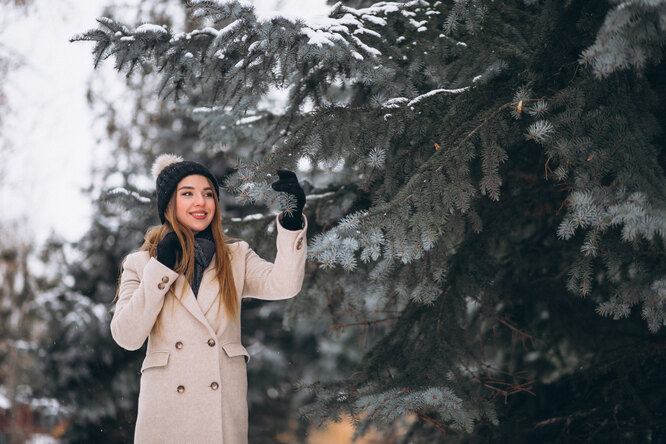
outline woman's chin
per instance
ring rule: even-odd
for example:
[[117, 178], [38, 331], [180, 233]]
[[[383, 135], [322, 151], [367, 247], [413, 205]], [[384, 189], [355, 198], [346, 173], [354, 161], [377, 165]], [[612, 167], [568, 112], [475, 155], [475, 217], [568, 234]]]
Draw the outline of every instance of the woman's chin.
[[196, 221], [198, 222], [186, 224], [188, 225], [186, 226], [195, 234], [206, 229], [210, 223], [210, 221]]

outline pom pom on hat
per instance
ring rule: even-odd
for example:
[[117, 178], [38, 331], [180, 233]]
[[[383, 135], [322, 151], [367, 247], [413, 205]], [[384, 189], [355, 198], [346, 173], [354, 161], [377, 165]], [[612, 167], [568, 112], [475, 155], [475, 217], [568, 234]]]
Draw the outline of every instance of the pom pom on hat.
[[168, 166], [175, 163], [181, 162], [185, 159], [177, 155], [171, 154], [163, 154], [158, 156], [154, 162], [151, 169], [151, 173], [154, 179], [157, 179], [160, 173]]

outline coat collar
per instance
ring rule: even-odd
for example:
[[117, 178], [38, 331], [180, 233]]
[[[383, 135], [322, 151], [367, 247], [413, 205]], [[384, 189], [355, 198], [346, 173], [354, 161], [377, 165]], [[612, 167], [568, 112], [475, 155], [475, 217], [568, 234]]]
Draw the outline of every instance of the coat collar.
[[[193, 316], [207, 327], [211, 332], [216, 333], [216, 323], [214, 320], [218, 315], [211, 315], [210, 310], [217, 310], [217, 306], [216, 301], [219, 301], [219, 284], [216, 274], [216, 268], [217, 258], [215, 255], [204, 272], [197, 297], [196, 298], [189, 284], [183, 275], [179, 276], [174, 286], [178, 290], [185, 282], [186, 288], [185, 294], [179, 301]], [[231, 260], [235, 286], [238, 294], [242, 294], [242, 278], [243, 272], [236, 267], [241, 266], [242, 262]], [[241, 252], [238, 244], [227, 244], [231, 248], [230, 253], [233, 258]]]
[[185, 286], [185, 294], [180, 298], [176, 298], [194, 317], [214, 332], [213, 328], [206, 318], [205, 313], [208, 312], [218, 296], [218, 290], [219, 286], [215, 274], [215, 265], [216, 261], [214, 256], [209, 265], [204, 272], [200, 286], [198, 298], [195, 296], [191, 287], [184, 276], [180, 275], [174, 284], [176, 291]]

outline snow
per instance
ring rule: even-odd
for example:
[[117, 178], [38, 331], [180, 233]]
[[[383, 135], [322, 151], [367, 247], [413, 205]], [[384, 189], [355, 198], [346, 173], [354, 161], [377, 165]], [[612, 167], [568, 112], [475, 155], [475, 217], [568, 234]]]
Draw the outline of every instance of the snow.
[[387, 108], [398, 108], [403, 104], [409, 102], [409, 99], [404, 97], [397, 97], [399, 98], [394, 98], [390, 99], [382, 104], [382, 107]]
[[268, 43], [264, 40], [260, 40], [252, 43], [248, 48], [248, 53], [251, 53], [255, 51], [260, 51], [266, 48]]
[[224, 108], [220, 106], [214, 106], [212, 107], [197, 107], [192, 110], [193, 115], [194, 114], [201, 113], [207, 113], [221, 110]]
[[[346, 14], [337, 20], [328, 18], [331, 22], [336, 21], [340, 24], [361, 27], [362, 23], [351, 14], [348, 13]], [[324, 24], [322, 21], [321, 25], [324, 26]]]
[[[254, 6], [251, 1], [243, 0], [238, 0], [238, 4], [242, 7], [247, 8], [253, 8]], [[231, 0], [214, 0], [213, 3], [221, 7], [221, 6], [225, 6], [229, 3], [233, 1]], [[189, 2], [191, 3], [189, 4], [202, 4], [211, 3], [210, 0], [193, 0]]]
[[25, 351], [30, 350], [35, 348], [35, 343], [20, 339], [15, 341], [14, 340], [13, 346], [18, 350], [23, 350]]
[[359, 53], [355, 51], [352, 51], [352, 56], [356, 59], [360, 61], [364, 60], [364, 57]]
[[148, 23], [140, 25], [137, 29], [136, 27], [135, 33], [150, 33], [148, 32], [157, 33], [167, 33], [167, 30], [162, 26], [157, 25]]
[[255, 214], [248, 215], [242, 218], [231, 218], [232, 223], [233, 222], [242, 222], [254, 220], [261, 220], [270, 217], [275, 217], [271, 215], [267, 216], [263, 214], [259, 213], [257, 213]]
[[381, 26], [385, 26], [387, 23], [385, 19], [380, 18], [373, 15], [365, 14], [363, 14], [362, 17], [363, 20], [368, 21], [376, 25]]
[[256, 121], [260, 120], [265, 116], [259, 115], [254, 115], [252, 116], [248, 116], [240, 119], [235, 122], [236, 125], [240, 125], [249, 124]]
[[328, 192], [319, 194], [310, 194], [306, 196], [306, 199], [309, 201], [320, 199], [331, 196], [335, 194], [335, 192], [331, 191], [332, 192]]
[[237, 19], [217, 32], [217, 36], [213, 44], [215, 44], [227, 37], [230, 33], [231, 34], [239, 29], [243, 23], [241, 19]]
[[327, 45], [334, 46], [334, 43], [330, 39], [332, 36], [332, 34], [318, 29], [316, 30], [306, 27], [305, 27], [300, 31], [309, 38], [308, 44], [313, 45], [320, 47], [323, 45]]
[[0, 386], [0, 409], [2, 409], [6, 410], [10, 408], [11, 404], [10, 400], [5, 396], [5, 390], [3, 386]]
[[357, 15], [366, 15], [375, 16], [380, 13], [385, 14], [398, 11], [405, 6], [404, 2], [378, 2], [367, 8], [356, 9], [349, 7], [343, 6], [341, 10], [351, 12]]
[[441, 93], [458, 94], [468, 90], [471, 87], [462, 87], [464, 88], [452, 89], [441, 89], [433, 90], [429, 92], [419, 96], [410, 101], [407, 106], [412, 106], [418, 103], [424, 99]]
[[92, 308], [93, 314], [102, 322], [106, 322], [109, 318], [109, 311], [105, 304], [95, 304]]
[[316, 27], [329, 21], [328, 14], [330, 7], [326, 4], [325, 0], [310, 0], [306, 1], [300, 0], [254, 0], [255, 12], [258, 22], [263, 22], [270, 21], [275, 18], [283, 18], [289, 21], [294, 22], [301, 20], [306, 21], [309, 26]]
[[178, 40], [182, 38], [190, 39], [192, 37], [201, 34], [205, 34], [217, 37], [219, 31], [216, 29], [210, 27], [206, 27], [202, 29], [193, 30], [190, 34], [184, 33], [178, 33], [178, 34], [174, 36], [174, 40]]
[[353, 34], [355, 35], [360, 34], [368, 34], [378, 38], [381, 38], [381, 34], [375, 31], [365, 28], [361, 27], [357, 29], [356, 29]]
[[411, 18], [410, 17], [409, 21], [412, 26], [417, 29], [425, 26], [428, 22], [427, 20], [417, 21]]
[[56, 444], [60, 442], [55, 438], [49, 435], [43, 434], [33, 434], [26, 442], [26, 444]]
[[137, 193], [132, 191], [132, 192], [124, 188], [120, 187], [116, 187], [108, 193], [112, 195], [122, 194], [128, 196], [130, 196], [139, 201], [143, 203], [149, 203], [152, 201], [148, 198], [144, 197]]
[[361, 41], [358, 37], [354, 36], [352, 36], [352, 38], [354, 42], [368, 53], [374, 56], [378, 56], [382, 55], [380, 51], [374, 48], [370, 47]]

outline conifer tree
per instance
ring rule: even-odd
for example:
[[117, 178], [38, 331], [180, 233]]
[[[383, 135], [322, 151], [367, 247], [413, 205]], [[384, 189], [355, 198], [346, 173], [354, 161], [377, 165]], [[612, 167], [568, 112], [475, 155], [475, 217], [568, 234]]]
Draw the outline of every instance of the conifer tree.
[[[666, 280], [664, 256], [666, 233], [664, 122], [666, 1], [629, 0], [621, 2], [533, 0], [497, 2], [482, 0], [381, 2], [341, 2], [332, 7], [328, 21], [317, 24], [276, 16], [259, 22], [249, 3], [236, 0], [192, 0], [188, 4], [199, 27], [187, 32], [149, 23], [131, 27], [108, 18], [75, 39], [94, 41], [95, 64], [112, 57], [117, 68], [131, 77], [154, 72], [157, 93], [199, 124], [199, 133], [209, 153], [224, 150], [242, 157], [224, 185], [242, 202], [266, 203], [276, 199], [269, 186], [275, 169], [306, 166], [302, 173], [311, 183], [306, 211], [311, 219], [307, 278], [301, 295], [290, 303], [285, 325], [315, 332], [320, 345], [336, 337], [325, 337], [327, 329], [368, 338], [364, 355], [359, 360], [355, 346], [316, 360], [304, 372], [302, 388], [312, 396], [300, 413], [315, 422], [337, 419], [346, 412], [356, 419], [359, 436], [373, 425], [390, 435], [402, 430], [401, 442], [471, 441], [495, 439], [529, 442], [595, 440], [602, 442], [664, 440], [666, 433], [659, 395], [662, 381]], [[238, 224], [240, 237], [261, 239], [270, 228], [269, 217]], [[289, 90], [288, 106], [278, 112], [267, 108], [264, 99], [273, 87]], [[346, 357], [355, 371], [342, 375], [325, 371], [325, 357]]]

